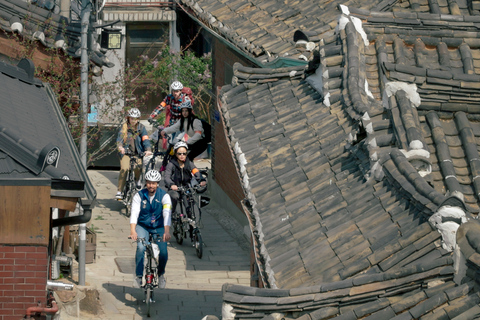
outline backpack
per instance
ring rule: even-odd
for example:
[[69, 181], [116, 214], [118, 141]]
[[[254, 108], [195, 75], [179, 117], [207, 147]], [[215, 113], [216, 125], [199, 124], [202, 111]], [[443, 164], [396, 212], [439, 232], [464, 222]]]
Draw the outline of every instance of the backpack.
[[183, 87], [182, 91], [180, 91], [184, 94], [190, 99], [192, 106], [194, 105], [193, 90], [192, 92], [191, 88], [187, 87]]
[[211, 142], [211, 126], [207, 121], [203, 119], [198, 119], [202, 121], [202, 125], [204, 132], [205, 139], [207, 143]]

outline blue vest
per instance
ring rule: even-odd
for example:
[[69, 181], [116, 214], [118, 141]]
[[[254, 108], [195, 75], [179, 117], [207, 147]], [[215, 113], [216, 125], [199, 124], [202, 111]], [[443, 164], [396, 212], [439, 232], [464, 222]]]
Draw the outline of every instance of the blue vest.
[[143, 189], [138, 192], [140, 196], [141, 200], [139, 217], [137, 223], [139, 225], [147, 229], [151, 229], [160, 228], [164, 227], [163, 215], [163, 211], [162, 198], [167, 193], [160, 188], [158, 188], [151, 203], [149, 197], [147, 189]]

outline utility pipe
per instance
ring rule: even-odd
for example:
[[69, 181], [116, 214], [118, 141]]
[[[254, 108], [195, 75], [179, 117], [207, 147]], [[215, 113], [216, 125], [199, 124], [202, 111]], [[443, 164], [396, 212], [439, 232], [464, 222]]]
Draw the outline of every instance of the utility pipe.
[[[87, 168], [87, 134], [88, 112], [88, 98], [89, 94], [88, 89], [88, 69], [89, 65], [88, 50], [88, 38], [90, 27], [90, 16], [92, 8], [89, 0], [82, 0], [81, 25], [81, 82], [80, 86], [81, 96], [82, 131], [80, 142], [80, 155], [82, 164], [86, 171]], [[79, 284], [83, 286], [85, 283], [85, 270], [86, 230], [86, 223], [80, 224], [79, 245]]]
[[57, 304], [53, 297], [53, 296], [49, 299], [48, 303], [52, 306], [50, 307], [43, 307], [39, 306], [31, 307], [27, 308], [26, 315], [26, 319], [31, 319], [32, 314], [39, 313], [51, 314], [52, 316], [56, 314], [57, 313], [59, 309]]
[[91, 6], [89, 0], [82, 0], [81, 27], [81, 82], [80, 86], [81, 96], [82, 132], [80, 142], [80, 155], [83, 167], [87, 169], [87, 134], [88, 112], [88, 69], [89, 65], [88, 52], [88, 35], [90, 23]]
[[62, 291], [64, 290], [68, 291], [72, 291], [75, 285], [66, 283], [53, 281], [48, 280], [47, 283], [47, 290], [58, 290]]

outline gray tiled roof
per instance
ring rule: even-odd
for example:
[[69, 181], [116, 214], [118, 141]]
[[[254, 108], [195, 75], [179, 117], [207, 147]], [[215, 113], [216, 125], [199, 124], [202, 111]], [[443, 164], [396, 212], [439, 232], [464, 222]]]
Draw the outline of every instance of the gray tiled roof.
[[[382, 274], [367, 274], [355, 277], [346, 281], [331, 283], [324, 283], [309, 287], [298, 288], [287, 290], [274, 290], [242, 287], [237, 285], [225, 284], [223, 288], [223, 295], [224, 301], [230, 304], [238, 319], [266, 319], [265, 315], [272, 311], [282, 315], [286, 319], [325, 319], [336, 316], [341, 319], [416, 319], [442, 316], [446, 319], [452, 319], [456, 316], [468, 313], [473, 307], [478, 312], [480, 299], [474, 288], [474, 280], [458, 286], [452, 281], [454, 270], [450, 265], [452, 259], [446, 258], [432, 262], [401, 269], [394, 272], [386, 272]], [[439, 309], [442, 305], [447, 307]]]
[[[257, 0], [251, 1], [192, 0], [183, 0], [179, 3], [189, 10], [206, 25], [249, 55], [257, 58], [262, 61], [282, 57], [288, 57], [298, 59], [302, 55], [309, 57], [310, 53], [300, 48], [296, 48], [294, 37], [296, 31], [305, 30], [307, 34], [315, 34], [327, 31], [333, 34], [335, 29], [333, 24], [340, 13], [337, 6], [345, 2], [339, 0], [324, 2], [310, 0], [296, 1], [280, 1], [276, 0], [264, 1]], [[379, 0], [373, 1], [349, 1], [349, 5], [370, 10], [383, 2]]]
[[[37, 41], [47, 48], [59, 49], [63, 49], [65, 53], [75, 58], [80, 58], [79, 50], [81, 45], [80, 41], [81, 29], [80, 21], [75, 22], [37, 5], [32, 2], [21, 0], [0, 0], [0, 30], [6, 32], [7, 36], [15, 39], [17, 33], [26, 38]], [[113, 63], [108, 60], [103, 52], [95, 45], [89, 54], [89, 58], [91, 62], [100, 67], [113, 67]]]
[[[373, 12], [352, 8], [342, 16], [337, 34], [327, 31], [310, 34], [319, 46], [319, 57], [304, 70], [289, 73], [272, 69], [251, 70], [238, 64], [234, 65], [234, 82], [221, 90], [222, 113], [248, 201], [244, 204], [254, 223], [255, 251], [265, 285], [272, 289], [245, 290], [237, 286], [224, 286], [224, 301], [232, 306], [237, 319], [260, 319], [276, 312], [287, 318], [322, 319], [334, 316], [347, 319], [382, 319], [453, 318], [458, 315], [466, 318], [478, 311], [478, 292], [470, 281], [476, 279], [480, 258], [480, 239], [461, 231], [457, 235], [459, 248], [467, 261], [468, 271], [462, 280], [469, 285], [454, 280], [453, 255], [445, 245], [445, 239], [428, 220], [456, 193], [464, 198], [466, 217], [475, 217], [479, 209], [479, 167], [480, 133], [478, 96], [480, 92], [480, 55], [474, 16], [459, 17], [411, 11], [399, 13], [401, 2], [390, 12]], [[356, 17], [361, 17], [363, 29], [354, 26]], [[414, 277], [406, 288], [403, 277]], [[453, 10], [456, 2], [452, 1], [449, 8]], [[429, 272], [434, 264], [437, 271]]]
[[[27, 60], [22, 60], [17, 68], [0, 61], [0, 108], [1, 112], [0, 123], [0, 179], [13, 179], [48, 178], [55, 180], [66, 179], [86, 184], [81, 192], [75, 187], [71, 190], [57, 190], [57, 195], [84, 198], [92, 200], [96, 198], [96, 192], [80, 162], [80, 157], [61, 110], [50, 87], [33, 78], [33, 63], [26, 63]], [[44, 164], [44, 152], [55, 148], [59, 151], [58, 162], [54, 165]]]

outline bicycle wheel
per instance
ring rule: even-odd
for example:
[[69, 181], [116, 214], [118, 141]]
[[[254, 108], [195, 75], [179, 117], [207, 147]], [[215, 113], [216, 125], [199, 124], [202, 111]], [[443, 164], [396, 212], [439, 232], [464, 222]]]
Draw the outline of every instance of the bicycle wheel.
[[195, 243], [195, 248], [197, 256], [197, 257], [201, 259], [203, 255], [203, 242], [202, 237], [199, 230], [198, 229], [194, 231], [195, 233], [194, 237]]
[[151, 170], [155, 169], [156, 157], [155, 155], [153, 156], [152, 157], [147, 164], [145, 168], [145, 173]]
[[134, 182], [133, 181], [129, 181], [127, 185], [128, 185], [127, 190], [128, 190], [125, 198], [126, 214], [127, 217], [130, 217], [131, 213], [131, 209], [132, 203], [133, 198], [137, 191], [136, 192], [136, 187]]
[[147, 312], [147, 317], [151, 317], [151, 313], [152, 295], [152, 289], [149, 285], [146, 289], [146, 298]]
[[173, 227], [173, 233], [177, 243], [181, 245], [183, 242], [184, 235], [183, 224], [180, 220], [180, 218], [177, 213], [175, 220], [174, 218]]

